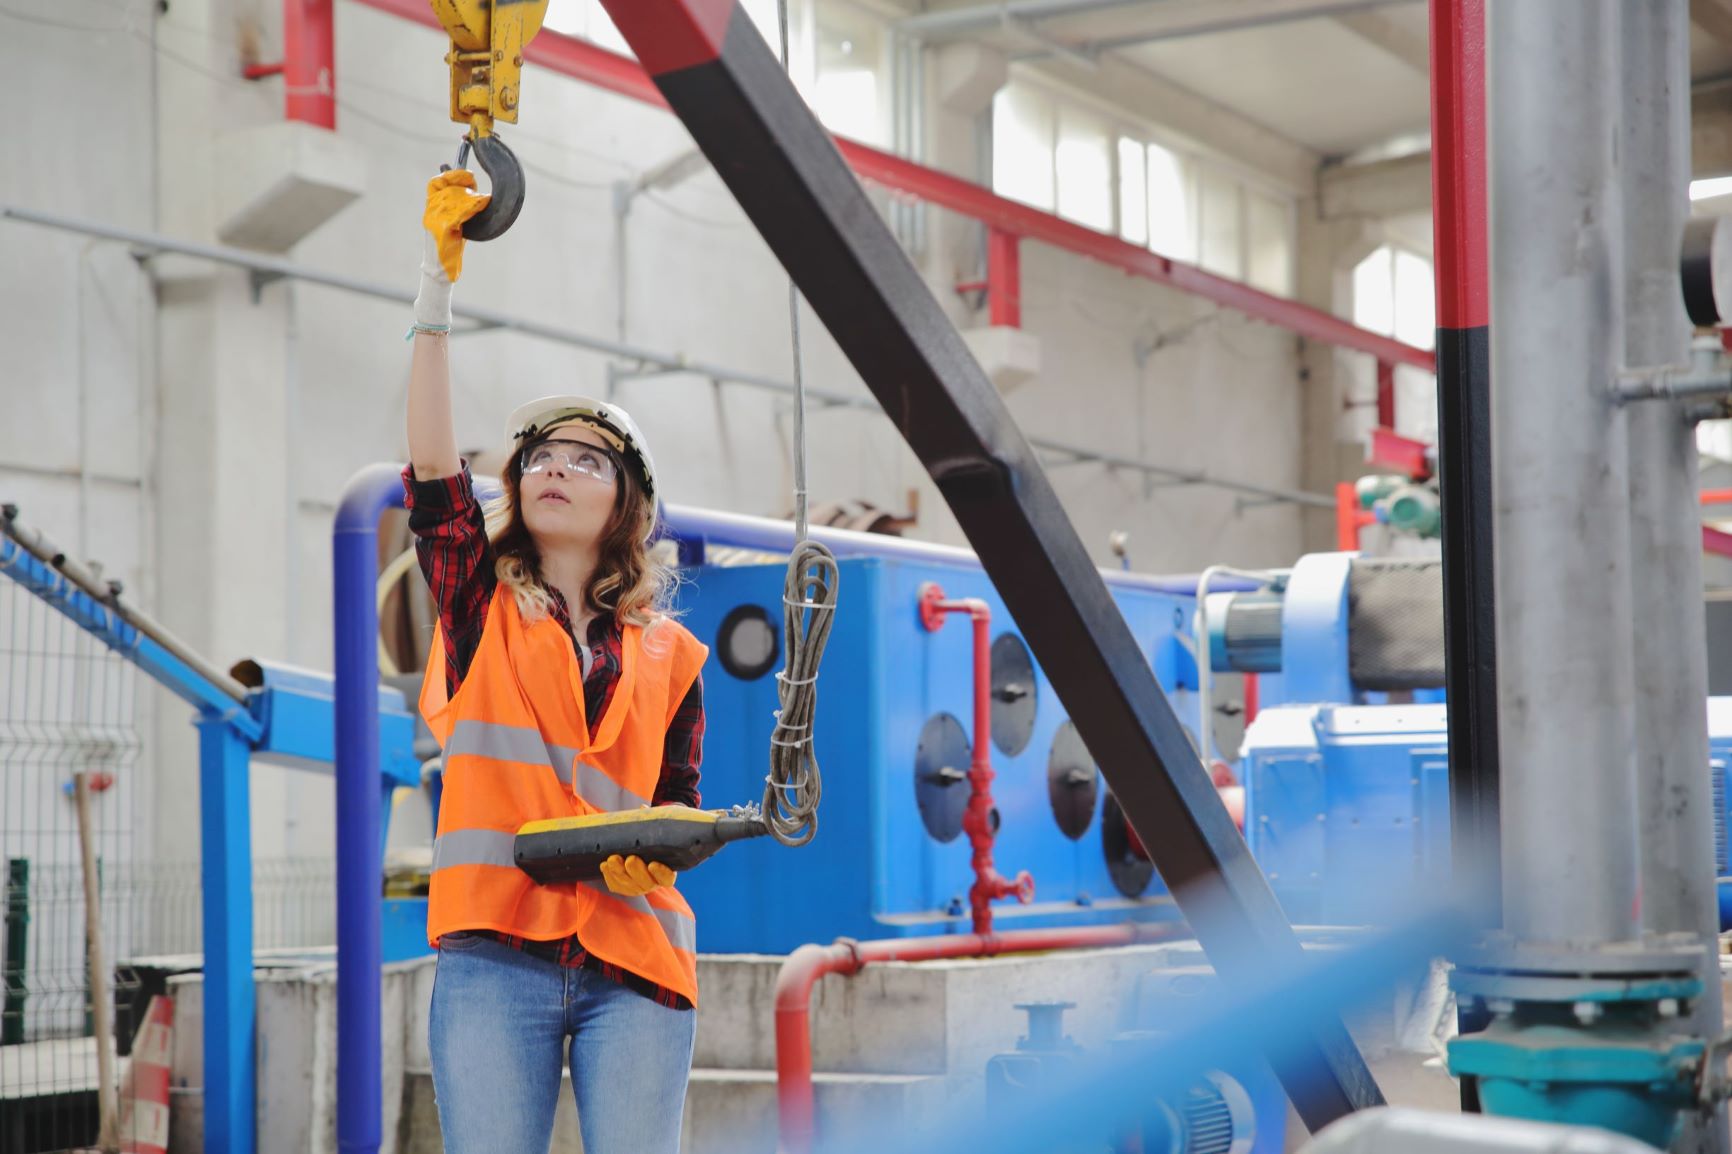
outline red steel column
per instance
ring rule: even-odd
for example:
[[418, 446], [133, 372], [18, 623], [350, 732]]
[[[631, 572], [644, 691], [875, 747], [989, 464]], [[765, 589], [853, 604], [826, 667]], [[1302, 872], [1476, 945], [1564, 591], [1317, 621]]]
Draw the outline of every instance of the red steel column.
[[[1495, 929], [1502, 921], [1498, 715], [1494, 599], [1490, 365], [1485, 0], [1430, 0], [1432, 164], [1436, 274], [1438, 438], [1437, 457], [1441, 501], [1453, 874], [1460, 892], [1486, 927]], [[1464, 1008], [1457, 1020], [1463, 1034], [1485, 1028], [1486, 1016]], [[1480, 1109], [1476, 1083], [1462, 1080], [1462, 1108], [1473, 1113]]]
[[329, 129], [336, 128], [336, 108], [334, 66], [334, 23], [333, 0], [284, 0], [283, 21], [285, 118]]
[[1000, 228], [990, 228], [988, 232], [987, 265], [987, 288], [989, 311], [989, 323], [993, 326], [1021, 327], [1020, 292], [1020, 237]]
[[1493, 569], [1487, 162], [1484, 0], [1430, 0], [1432, 71], [1432, 156], [1436, 269], [1439, 426], [1438, 467], [1441, 483], [1452, 813], [1456, 874], [1489, 926], [1501, 922], [1498, 748]]

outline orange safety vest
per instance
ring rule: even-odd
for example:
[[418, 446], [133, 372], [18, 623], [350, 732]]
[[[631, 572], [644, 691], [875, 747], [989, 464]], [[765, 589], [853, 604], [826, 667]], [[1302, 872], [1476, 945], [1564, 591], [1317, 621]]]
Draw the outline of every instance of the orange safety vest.
[[518, 828], [530, 821], [649, 806], [659, 779], [667, 729], [709, 651], [675, 620], [663, 621], [648, 632], [634, 624], [623, 627], [622, 674], [598, 732], [592, 734], [585, 718], [582, 670], [568, 634], [551, 618], [526, 625], [510, 591], [500, 584], [492, 600], [478, 650], [455, 695], [448, 696], [443, 637], [433, 640], [420, 698], [422, 714], [444, 750], [442, 801], [434, 846], [428, 917], [429, 943], [452, 931], [487, 929], [542, 942], [577, 935], [592, 954], [697, 1002], [695, 917], [674, 887], [661, 887], [635, 899], [614, 895], [602, 881], [539, 885], [513, 863], [513, 839]]

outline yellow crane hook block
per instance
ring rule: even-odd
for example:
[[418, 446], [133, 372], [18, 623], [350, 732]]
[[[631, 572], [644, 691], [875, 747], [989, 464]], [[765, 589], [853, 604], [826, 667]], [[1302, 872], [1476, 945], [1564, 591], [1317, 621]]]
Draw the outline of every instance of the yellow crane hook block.
[[450, 119], [470, 127], [475, 138], [491, 134], [493, 120], [517, 123], [525, 48], [541, 28], [549, 0], [430, 0], [433, 11], [451, 38], [451, 47], [445, 59], [450, 67]]
[[518, 122], [524, 49], [541, 28], [549, 0], [430, 0], [432, 11], [450, 36], [450, 49], [445, 58], [450, 68], [450, 118], [468, 129], [458, 154], [457, 167], [464, 167], [471, 148], [491, 184], [489, 206], [464, 223], [463, 236], [470, 240], [491, 240], [503, 234], [516, 219], [524, 199], [524, 177], [519, 161], [494, 132], [494, 121]]

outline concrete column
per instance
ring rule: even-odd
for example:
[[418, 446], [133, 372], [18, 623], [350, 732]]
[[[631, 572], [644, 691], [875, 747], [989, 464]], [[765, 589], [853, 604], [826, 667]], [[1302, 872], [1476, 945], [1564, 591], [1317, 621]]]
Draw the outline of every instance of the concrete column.
[[1612, 0], [1526, 0], [1490, 5], [1489, 112], [1491, 163], [1494, 428], [1506, 928], [1520, 941], [1595, 944], [1633, 939], [1638, 931], [1637, 807], [1635, 794], [1629, 499], [1625, 414], [1612, 403], [1610, 384], [1622, 360], [1622, 243], [1617, 162], [1617, 14]]
[[[246, 272], [161, 257], [151, 263], [157, 278], [160, 422], [157, 610], [164, 624], [220, 667], [252, 654], [286, 659], [287, 562], [294, 522], [290, 512], [285, 339], [287, 285], [270, 285], [257, 295]], [[159, 17], [158, 40], [203, 68], [166, 61], [158, 67], [159, 228], [173, 235], [214, 243], [220, 239], [222, 141], [243, 130], [277, 124], [283, 115], [278, 83], [250, 87], [226, 81], [237, 74], [237, 35], [276, 39], [275, 21], [264, 27], [254, 7], [231, 0], [184, 0]], [[198, 854], [198, 743], [184, 704], [167, 702], [160, 710], [155, 840], [161, 857], [188, 858]], [[322, 852], [327, 845], [290, 845], [287, 834], [300, 807], [292, 798], [312, 786], [330, 798], [326, 782], [263, 767], [253, 772], [254, 855], [263, 858]]]
[[[1303, 423], [1301, 487], [1314, 492], [1333, 493], [1336, 482], [1355, 479], [1365, 471], [1365, 444], [1343, 432], [1350, 423], [1344, 420], [1355, 377], [1351, 361], [1362, 356], [1316, 341], [1302, 341], [1300, 363]], [[1379, 223], [1360, 217], [1325, 219], [1318, 199], [1300, 202], [1296, 271], [1297, 296], [1303, 303], [1339, 315], [1350, 315], [1352, 303], [1352, 269], [1385, 240]], [[1337, 542], [1334, 511], [1308, 507], [1303, 510], [1303, 548], [1309, 552], [1334, 550]]]
[[[1633, 404], [1628, 413], [1633, 641], [1636, 759], [1644, 926], [1658, 933], [1696, 933], [1704, 944], [1704, 995], [1696, 1005], [1696, 1030], [1710, 1039], [1720, 1033], [1722, 1012], [1716, 941], [1718, 922], [1705, 708], [1707, 676], [1695, 430], [1673, 403], [1652, 401]], [[1689, 18], [1686, 0], [1654, 0], [1622, 7], [1622, 183], [1624, 204], [1626, 364], [1633, 369], [1686, 364], [1690, 329], [1678, 289], [1678, 245], [1688, 210], [1687, 190], [1690, 170]], [[1691, 1116], [1674, 1150], [1722, 1151], [1727, 1143], [1724, 1110], [1708, 1123]]]

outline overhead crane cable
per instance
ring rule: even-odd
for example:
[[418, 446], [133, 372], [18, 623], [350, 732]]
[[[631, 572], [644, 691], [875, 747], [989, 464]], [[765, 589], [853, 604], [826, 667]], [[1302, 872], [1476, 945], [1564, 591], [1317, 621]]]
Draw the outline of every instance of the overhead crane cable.
[[[771, 835], [784, 845], [797, 846], [810, 842], [817, 831], [817, 810], [821, 795], [821, 776], [813, 742], [818, 670], [834, 617], [839, 574], [834, 556], [823, 544], [809, 539], [804, 380], [798, 290], [790, 274], [788, 296], [794, 393], [793, 420], [793, 464], [795, 545], [789, 560], [783, 593], [785, 667], [777, 674], [778, 704], [770, 746], [770, 764], [762, 807], [764, 821]], [[788, 0], [777, 0], [780, 56], [785, 71], [791, 70]]]

